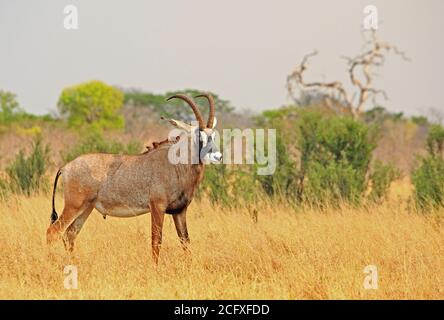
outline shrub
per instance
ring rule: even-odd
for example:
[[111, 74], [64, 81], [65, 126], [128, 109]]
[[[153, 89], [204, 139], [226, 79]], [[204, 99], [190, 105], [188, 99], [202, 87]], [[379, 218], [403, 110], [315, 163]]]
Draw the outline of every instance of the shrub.
[[33, 140], [31, 155], [26, 156], [24, 150], [20, 150], [14, 161], [7, 167], [6, 171], [9, 177], [10, 185], [11, 190], [16, 193], [21, 193], [29, 196], [34, 193], [42, 190], [45, 191], [48, 185], [45, 176], [49, 161], [49, 145], [44, 145], [40, 135]]
[[339, 116], [331, 112], [310, 108], [289, 108], [265, 112], [261, 124], [278, 129], [277, 149], [278, 165], [275, 174], [271, 176], [259, 177], [262, 186], [268, 195], [280, 193], [295, 202], [306, 202], [320, 205], [328, 203], [337, 203], [341, 201], [357, 204], [363, 199], [369, 184], [369, 176], [374, 188], [371, 198], [375, 200], [384, 196], [396, 175], [395, 168], [378, 164], [373, 168], [373, 174], [370, 174], [370, 164], [375, 146], [376, 136], [376, 126], [371, 126], [347, 116]]
[[251, 167], [255, 171], [251, 173], [257, 181], [258, 180], [265, 194], [271, 197], [288, 197], [291, 201], [297, 193], [297, 184], [299, 177], [296, 164], [289, 151], [289, 144], [285, 142], [285, 139], [282, 132], [278, 130], [276, 138], [276, 169], [273, 175], [264, 175], [262, 176], [256, 175], [256, 166]]
[[391, 165], [384, 165], [377, 160], [371, 168], [371, 161], [376, 139], [376, 126], [371, 126], [347, 116], [338, 116], [333, 113], [314, 109], [289, 107], [279, 110], [267, 111], [256, 119], [259, 127], [277, 129], [276, 144], [277, 165], [274, 174], [263, 176], [256, 175], [257, 166], [208, 166], [202, 190], [209, 194], [212, 201], [231, 206], [241, 201], [247, 204], [253, 203], [261, 197], [284, 198], [291, 203], [296, 204], [306, 203], [320, 205], [345, 203], [358, 204], [365, 198], [371, 182], [372, 189], [368, 198], [374, 201], [382, 199], [386, 194], [392, 181], [400, 175], [397, 169]]
[[300, 113], [300, 116], [296, 123], [298, 135], [298, 148], [301, 154], [299, 190], [301, 199], [313, 203], [344, 201], [354, 203], [358, 203], [367, 187], [366, 175], [368, 171], [373, 151], [375, 147], [374, 141], [370, 127], [361, 122], [345, 116], [338, 116], [326, 115], [316, 111], [309, 110]]
[[430, 128], [426, 143], [427, 147], [428, 155], [420, 159], [420, 165], [413, 173], [412, 178], [415, 189], [415, 201], [419, 209], [438, 208], [444, 206], [444, 160], [442, 156], [444, 141], [444, 128], [439, 125], [432, 125]]
[[296, 200], [298, 191], [297, 187], [300, 176], [297, 160], [300, 154], [295, 153], [296, 141], [296, 136], [294, 128], [294, 120], [298, 115], [299, 109], [289, 107], [276, 110], [270, 110], [263, 112], [261, 116], [256, 117], [256, 123], [258, 127], [276, 129], [276, 169], [273, 175], [254, 176], [259, 182], [265, 194], [270, 197], [285, 197], [290, 201]]
[[428, 156], [421, 159], [421, 165], [413, 172], [412, 178], [415, 189], [415, 193], [414, 194], [417, 206], [420, 209], [436, 208], [444, 206], [444, 159], [434, 156]]
[[203, 180], [199, 188], [198, 193], [199, 198], [204, 194], [208, 195], [211, 201], [220, 205], [229, 206], [232, 202], [232, 198], [230, 194], [229, 171], [228, 173], [227, 165], [223, 164], [218, 164], [216, 165], [212, 165], [206, 166], [205, 171], [205, 175]]
[[140, 152], [142, 148], [141, 144], [137, 141], [130, 141], [127, 145], [113, 140], [109, 141], [104, 138], [100, 131], [94, 131], [84, 136], [80, 142], [67, 152], [61, 155], [65, 163], [69, 162], [79, 156], [83, 154], [92, 153], [102, 153], [125, 154], [136, 154]]
[[421, 126], [425, 126], [429, 124], [427, 117], [423, 116], [412, 116], [411, 119], [412, 122], [416, 124]]
[[217, 164], [206, 166], [204, 178], [197, 192], [197, 197], [201, 198], [203, 194], [207, 195], [213, 203], [228, 207], [239, 207], [253, 203], [261, 197], [261, 190], [253, 171], [253, 166], [230, 166], [223, 164]]
[[442, 154], [444, 150], [444, 127], [435, 124], [435, 125], [430, 126], [429, 131], [429, 132], [426, 143], [426, 148], [428, 152], [431, 156], [442, 156]]
[[325, 164], [319, 162], [315, 162], [310, 163], [306, 172], [304, 183], [301, 187], [303, 191], [301, 198], [305, 202], [318, 205], [338, 203], [342, 201], [355, 204], [359, 203], [366, 188], [365, 177], [344, 158], [337, 161], [332, 161]]
[[373, 164], [371, 175], [370, 173], [370, 179], [372, 183], [371, 191], [369, 196], [370, 200], [379, 201], [383, 199], [386, 195], [392, 182], [400, 177], [400, 171], [395, 167], [391, 164], [384, 164], [378, 160]]

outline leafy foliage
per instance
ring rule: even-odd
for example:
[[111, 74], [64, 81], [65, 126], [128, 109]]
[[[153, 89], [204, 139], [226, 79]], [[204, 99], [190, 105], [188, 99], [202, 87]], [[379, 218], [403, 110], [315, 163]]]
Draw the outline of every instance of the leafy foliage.
[[441, 156], [444, 150], [444, 127], [435, 124], [435, 125], [430, 126], [429, 131], [429, 133], [426, 142], [427, 151], [428, 151], [430, 155], [435, 156]]
[[429, 123], [428, 119], [424, 116], [412, 116], [411, 118], [412, 122], [418, 125], [425, 126], [429, 124]]
[[394, 165], [390, 164], [383, 164], [381, 161], [377, 160], [373, 165], [370, 176], [370, 179], [372, 183], [370, 195], [369, 196], [371, 200], [375, 201], [379, 201], [383, 199], [386, 195], [388, 189], [389, 189], [391, 182], [399, 178], [401, 173]]
[[[126, 90], [124, 94], [124, 103], [128, 105], [147, 107], [165, 117], [191, 121], [195, 120], [194, 114], [189, 106], [183, 101], [175, 99], [176, 100], [167, 101], [166, 99], [171, 96], [178, 93], [188, 95], [190, 98], [202, 93], [202, 91], [191, 89], [187, 89], [179, 91], [171, 91], [164, 94], [155, 94], [138, 90], [132, 89], [130, 90]], [[209, 92], [214, 98], [217, 112], [221, 114], [232, 112], [234, 109], [228, 101], [220, 98], [217, 94]], [[203, 100], [195, 99], [202, 106], [200, 109], [205, 118], [208, 114], [208, 109], [206, 100], [202, 99]]]
[[72, 127], [80, 127], [86, 124], [93, 125], [98, 128], [122, 128], [124, 125], [124, 118], [118, 113], [123, 105], [123, 93], [119, 90], [100, 81], [92, 81], [66, 88], [63, 90], [58, 102], [58, 107], [62, 115], [67, 116], [68, 122]]
[[350, 117], [326, 116], [318, 112], [309, 110], [302, 113], [296, 124], [299, 134], [298, 145], [301, 155], [299, 190], [299, 199], [310, 202], [329, 202], [344, 201], [354, 203], [358, 203], [367, 187], [366, 176], [375, 145], [367, 125]]
[[444, 207], [444, 160], [442, 156], [444, 140], [444, 128], [439, 125], [432, 125], [429, 129], [429, 133], [427, 139], [427, 145], [428, 155], [420, 159], [421, 162], [419, 167], [413, 172], [412, 178], [415, 189], [415, 198], [418, 208], [423, 209]]
[[256, 178], [253, 171], [248, 166], [237, 166], [235, 167], [224, 164], [208, 165], [205, 170], [205, 176], [199, 188], [197, 196], [201, 198], [204, 193], [209, 197], [212, 203], [216, 203], [222, 206], [231, 207], [239, 207], [246, 204], [248, 205], [255, 202], [261, 194], [261, 190], [258, 187]]
[[47, 182], [45, 178], [45, 173], [47, 169], [49, 161], [49, 146], [43, 144], [41, 136], [37, 136], [34, 140], [32, 146], [32, 151], [30, 155], [26, 157], [24, 150], [20, 150], [14, 161], [7, 167], [6, 171], [9, 177], [11, 190], [16, 193], [21, 193], [28, 196], [43, 189], [47, 186]]
[[421, 164], [414, 172], [412, 178], [415, 188], [415, 197], [418, 208], [422, 209], [444, 207], [444, 160], [434, 156], [428, 156], [421, 159]]
[[6, 91], [0, 90], [0, 123], [6, 123], [10, 122], [15, 119], [16, 115], [23, 112], [16, 98], [16, 95], [10, 92]]
[[119, 142], [113, 140], [109, 141], [104, 138], [103, 134], [97, 131], [95, 132], [91, 132], [85, 135], [80, 142], [71, 149], [62, 155], [62, 157], [65, 163], [69, 162], [83, 154], [92, 153], [101, 153], [124, 154], [136, 154], [140, 152], [142, 148], [140, 142], [136, 141], [131, 141], [126, 145]]
[[226, 206], [232, 205], [232, 198], [230, 193], [229, 182], [228, 183], [230, 173], [227, 165], [223, 164], [219, 164], [215, 165], [210, 165], [205, 168], [205, 175], [203, 180], [199, 188], [198, 193], [198, 197], [202, 197], [202, 194], [207, 194], [212, 202], [215, 203]]
[[[376, 201], [382, 199], [386, 194], [391, 182], [399, 176], [399, 172], [392, 166], [376, 162], [372, 168], [370, 164], [377, 136], [375, 131], [377, 127], [371, 126], [347, 116], [338, 116], [331, 112], [319, 109], [286, 107], [279, 110], [266, 111], [256, 119], [259, 126], [277, 129], [276, 149], [277, 153], [277, 164], [275, 174], [267, 176], [256, 176], [254, 171], [250, 173], [259, 184], [263, 192], [270, 197], [284, 197], [292, 203], [308, 203], [321, 205], [329, 203], [347, 202], [357, 204], [364, 199], [371, 182], [372, 190], [369, 199]], [[250, 186], [256, 187], [255, 182], [250, 182]]]
[[272, 197], [275, 196], [282, 196], [292, 198], [294, 198], [297, 192], [297, 186], [298, 172], [294, 161], [282, 133], [278, 131], [276, 139], [276, 170], [273, 175], [256, 176], [256, 166], [251, 168], [255, 171], [252, 173], [259, 182], [265, 194]]
[[[384, 198], [392, 181], [400, 176], [398, 170], [391, 165], [385, 165], [377, 161], [371, 166], [372, 155], [376, 144], [376, 126], [370, 126], [361, 121], [345, 116], [340, 116], [328, 111], [309, 108], [286, 107], [279, 110], [266, 111], [256, 119], [257, 125], [264, 128], [277, 128], [276, 147], [276, 171], [271, 175], [261, 176], [256, 173], [257, 166], [209, 166], [202, 188], [214, 202], [229, 206], [239, 202], [252, 203], [261, 196], [284, 198], [292, 204], [308, 203], [319, 205], [344, 203], [359, 204], [364, 198], [375, 202]], [[371, 184], [371, 191], [367, 199], [366, 196]]]

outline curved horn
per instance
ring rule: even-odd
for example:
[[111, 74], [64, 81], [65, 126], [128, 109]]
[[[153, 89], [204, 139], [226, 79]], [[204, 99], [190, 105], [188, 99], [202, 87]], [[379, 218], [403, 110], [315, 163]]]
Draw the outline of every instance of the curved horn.
[[184, 95], [180, 94], [178, 94], [170, 97], [166, 100], [168, 101], [175, 98], [178, 99], [180, 99], [188, 103], [188, 104], [192, 109], [194, 113], [199, 124], [199, 128], [204, 130], [205, 126], [204, 121], [200, 112], [198, 108], [194, 102], [188, 97]]
[[213, 126], [214, 119], [215, 115], [215, 108], [214, 101], [213, 97], [209, 94], [201, 94], [194, 97], [196, 98], [203, 97], [207, 99], [209, 103], [209, 109], [210, 107], [209, 114], [207, 124], [207, 128], [212, 128]]

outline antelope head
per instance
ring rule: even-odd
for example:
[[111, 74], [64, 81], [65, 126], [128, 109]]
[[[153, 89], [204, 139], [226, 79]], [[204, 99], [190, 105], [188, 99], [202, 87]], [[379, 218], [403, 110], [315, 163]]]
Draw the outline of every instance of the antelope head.
[[[192, 109], [198, 123], [198, 129], [194, 132], [198, 135], [199, 147], [200, 162], [205, 164], [212, 163], [220, 163], [222, 160], [222, 155], [219, 151], [215, 143], [215, 137], [216, 133], [214, 129], [217, 123], [217, 120], [215, 116], [215, 106], [213, 97], [208, 94], [203, 94], [195, 96], [195, 98], [207, 98], [209, 105], [209, 114], [207, 123], [205, 123], [201, 113], [195, 102], [185, 95], [178, 94], [170, 97], [166, 100], [168, 101], [172, 99], [179, 99], [185, 101]], [[169, 122], [176, 127], [182, 129], [191, 134], [196, 130], [193, 126], [181, 121], [173, 119], [169, 119]]]

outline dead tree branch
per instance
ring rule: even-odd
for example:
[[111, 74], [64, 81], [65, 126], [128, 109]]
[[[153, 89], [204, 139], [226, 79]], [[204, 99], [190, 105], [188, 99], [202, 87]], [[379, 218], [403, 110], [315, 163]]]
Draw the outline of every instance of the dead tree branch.
[[331, 107], [333, 99], [343, 105], [344, 109], [356, 118], [360, 117], [363, 107], [371, 97], [375, 103], [376, 96], [381, 95], [386, 99], [388, 98], [385, 91], [373, 87], [374, 68], [382, 66], [385, 61], [385, 57], [389, 52], [393, 52], [408, 61], [408, 57], [394, 45], [387, 42], [381, 41], [376, 37], [376, 33], [372, 31], [371, 39], [366, 42], [367, 51], [352, 58], [344, 57], [347, 61], [348, 67], [349, 78], [353, 88], [351, 93], [347, 92], [342, 82], [338, 81], [328, 82], [306, 82], [304, 79], [304, 73], [308, 67], [308, 59], [316, 55], [317, 51], [311, 53], [304, 56], [301, 62], [291, 74], [287, 78], [287, 89], [290, 96], [299, 106], [301, 102], [295, 91], [299, 89], [299, 94], [311, 90], [318, 90], [324, 94], [327, 106]]

